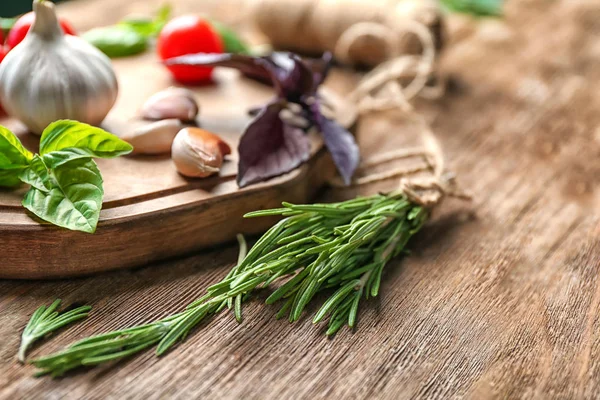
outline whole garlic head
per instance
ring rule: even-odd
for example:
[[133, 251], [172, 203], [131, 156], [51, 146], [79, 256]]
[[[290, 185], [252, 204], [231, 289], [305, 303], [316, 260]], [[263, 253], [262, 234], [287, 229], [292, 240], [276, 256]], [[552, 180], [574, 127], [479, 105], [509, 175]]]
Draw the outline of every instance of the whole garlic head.
[[212, 133], [202, 129], [189, 127], [181, 130], [174, 139], [172, 146], [171, 155], [178, 172], [182, 175], [189, 177], [207, 177], [220, 171], [225, 155], [232, 153], [229, 145], [218, 136]]
[[73, 119], [93, 125], [97, 125], [101, 123], [115, 103], [118, 92], [117, 79], [109, 58], [81, 38], [64, 34], [58, 22], [53, 3], [43, 0], [34, 0], [33, 5], [35, 20], [25, 39], [10, 52], [0, 65], [0, 99], [9, 114], [21, 120], [33, 133], [40, 134], [47, 125], [59, 119]]

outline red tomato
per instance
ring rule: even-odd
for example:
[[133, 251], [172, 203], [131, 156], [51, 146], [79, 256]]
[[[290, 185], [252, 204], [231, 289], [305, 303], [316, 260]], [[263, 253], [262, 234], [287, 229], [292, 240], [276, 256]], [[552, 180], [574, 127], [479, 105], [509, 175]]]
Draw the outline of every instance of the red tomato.
[[[9, 32], [6, 41], [7, 46], [12, 49], [24, 39], [28, 32], [35, 19], [35, 14], [32, 12], [28, 12], [30, 13], [25, 14], [19, 18]], [[59, 21], [62, 28], [65, 33], [72, 35], [77, 35], [70, 23], [62, 19], [59, 20]]]
[[[223, 53], [223, 45], [219, 36], [213, 29], [207, 20], [198, 16], [188, 15], [175, 18], [166, 24], [160, 33], [157, 43], [157, 49], [159, 57], [163, 60], [187, 54], [202, 53]], [[167, 66], [176, 81], [186, 84], [191, 84], [204, 83], [210, 79], [213, 68], [192, 66]]]

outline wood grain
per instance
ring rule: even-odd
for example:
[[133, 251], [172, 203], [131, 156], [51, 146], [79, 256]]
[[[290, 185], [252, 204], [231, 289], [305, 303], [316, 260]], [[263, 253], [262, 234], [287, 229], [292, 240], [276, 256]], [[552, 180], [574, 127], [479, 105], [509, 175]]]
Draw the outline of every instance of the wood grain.
[[[352, 399], [597, 399], [600, 392], [600, 283], [600, 141], [599, 38], [600, 5], [596, 0], [508, 1], [503, 21], [482, 20], [477, 23], [456, 15], [450, 19], [450, 42], [441, 67], [453, 80], [452, 89], [442, 99], [417, 103], [432, 123], [462, 184], [473, 192], [475, 200], [471, 206], [448, 201], [411, 245], [412, 255], [389, 264], [379, 298], [361, 307], [357, 332], [343, 331], [331, 341], [307, 317], [293, 325], [273, 319], [276, 309], [259, 303], [264, 294], [249, 303], [241, 326], [231, 316], [221, 315], [194, 332], [187, 341], [159, 360], [149, 351], [122, 364], [73, 374], [61, 380], [31, 378], [32, 368], [19, 366], [14, 358], [18, 345], [18, 334], [35, 308], [60, 296], [68, 303], [84, 301], [95, 307], [89, 319], [36, 348], [32, 356], [46, 354], [84, 336], [151, 320], [181, 309], [209, 284], [220, 279], [235, 260], [237, 251], [233, 246], [219, 247], [192, 257], [142, 269], [109, 273], [90, 278], [49, 282], [0, 281], [0, 398], [146, 399], [175, 398], [277, 399], [281, 398]], [[367, 155], [396, 146], [404, 133], [394, 121], [374, 118], [362, 122], [359, 132], [362, 149]], [[122, 1], [103, 0], [108, 14]], [[198, 3], [181, 1], [182, 9]], [[141, 8], [146, 2], [129, 2]], [[78, 2], [66, 5], [75, 10]]]
[[[260, 185], [239, 189], [235, 181], [238, 161], [237, 146], [241, 133], [250, 120], [247, 110], [269, 100], [273, 95], [272, 88], [239, 76], [236, 71], [220, 70], [215, 72], [216, 84], [189, 89], [194, 91], [201, 110], [196, 122], [202, 127], [218, 134], [234, 149], [217, 176], [204, 179], [187, 179], [178, 174], [169, 156], [131, 156], [108, 160], [97, 160], [104, 180], [105, 195], [96, 233], [92, 235], [59, 228], [43, 222], [22, 207], [21, 202], [27, 187], [0, 190], [0, 229], [4, 262], [0, 267], [0, 278], [52, 278], [74, 276], [141, 265], [185, 254], [220, 243], [234, 240], [236, 233], [255, 234], [266, 230], [272, 220], [246, 221], [241, 217], [247, 212], [263, 208], [277, 207], [284, 201], [303, 203], [313, 199], [315, 194], [336, 171], [316, 134], [313, 141], [311, 160], [301, 168]], [[117, 103], [102, 126], [116, 135], [126, 134], [143, 103], [153, 94], [173, 84], [167, 70], [160, 63], [153, 51], [139, 56], [115, 60], [114, 65], [120, 84], [120, 94]], [[0, 117], [0, 123], [12, 129], [29, 149], [37, 150], [40, 138], [29, 133], [17, 120]], [[79, 249], [74, 255], [71, 248]], [[94, 257], [101, 252], [104, 257]]]

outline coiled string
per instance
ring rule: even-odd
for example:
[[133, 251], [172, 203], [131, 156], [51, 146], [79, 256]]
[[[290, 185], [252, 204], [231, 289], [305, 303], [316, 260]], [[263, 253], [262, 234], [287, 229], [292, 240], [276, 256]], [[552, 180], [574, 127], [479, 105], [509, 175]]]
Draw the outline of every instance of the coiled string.
[[[395, 160], [414, 158], [421, 158], [426, 165], [397, 168], [356, 178], [351, 184], [357, 186], [400, 177], [399, 190], [405, 193], [411, 201], [426, 207], [432, 207], [440, 203], [444, 197], [450, 196], [466, 199], [471, 197], [458, 189], [453, 175], [446, 173], [443, 154], [439, 142], [424, 119], [410, 104], [410, 100], [419, 95], [430, 97], [443, 94], [443, 86], [429, 87], [427, 84], [434, 70], [436, 58], [435, 44], [430, 30], [424, 25], [414, 20], [407, 19], [398, 24], [396, 30], [389, 28], [390, 24], [382, 24], [374, 22], [361, 22], [350, 27], [342, 35], [336, 45], [334, 54], [341, 59], [345, 59], [353, 44], [367, 36], [375, 36], [386, 41], [389, 59], [364, 76], [349, 98], [357, 107], [357, 117], [375, 112], [396, 111], [419, 127], [419, 135], [424, 147], [403, 149], [377, 155], [362, 162], [359, 169], [364, 169]], [[423, 47], [420, 55], [399, 54], [401, 35], [414, 35]], [[331, 183], [338, 187], [342, 186], [342, 182], [337, 179]], [[407, 80], [407, 84], [403, 87], [402, 82]], [[429, 176], [422, 176], [425, 171]]]

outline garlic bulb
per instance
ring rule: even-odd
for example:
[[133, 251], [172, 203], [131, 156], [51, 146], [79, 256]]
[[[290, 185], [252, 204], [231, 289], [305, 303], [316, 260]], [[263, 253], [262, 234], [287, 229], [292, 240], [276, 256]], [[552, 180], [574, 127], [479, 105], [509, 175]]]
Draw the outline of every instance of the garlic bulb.
[[117, 79], [109, 59], [97, 49], [82, 39], [75, 36], [65, 35], [59, 25], [53, 3], [43, 0], [34, 0], [33, 5], [35, 20], [25, 39], [10, 52], [0, 65], [0, 100], [9, 114], [20, 119], [33, 133], [40, 134], [47, 125], [59, 119], [73, 119], [93, 125], [100, 125], [116, 101], [118, 90]]
[[183, 125], [178, 119], [166, 119], [162, 121], [138, 123], [136, 127], [131, 127], [128, 131], [119, 137], [130, 144], [134, 147], [133, 153], [138, 154], [157, 154], [170, 153], [173, 141], [178, 132], [182, 129]]
[[184, 128], [178, 133], [173, 142], [172, 149], [172, 158], [179, 173], [188, 177], [206, 177], [219, 172], [223, 162], [224, 156], [232, 153], [229, 145], [218, 136], [205, 130], [198, 128]]

